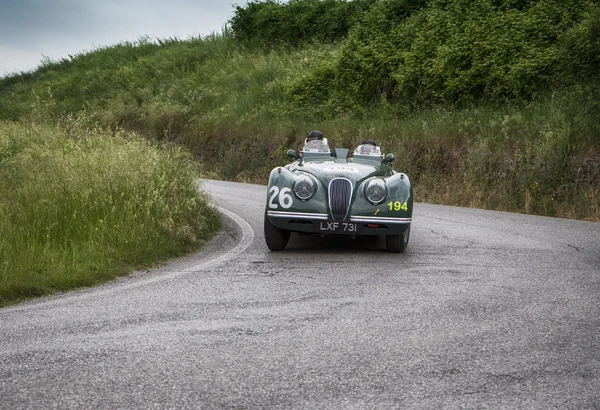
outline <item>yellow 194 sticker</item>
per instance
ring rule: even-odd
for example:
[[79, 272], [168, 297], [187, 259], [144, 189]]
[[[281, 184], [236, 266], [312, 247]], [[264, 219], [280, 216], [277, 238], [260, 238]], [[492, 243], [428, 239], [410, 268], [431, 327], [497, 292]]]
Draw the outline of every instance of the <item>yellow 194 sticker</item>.
[[407, 202], [393, 201], [388, 203], [389, 209], [391, 211], [398, 211], [402, 210], [404, 211], [408, 211], [408, 204]]

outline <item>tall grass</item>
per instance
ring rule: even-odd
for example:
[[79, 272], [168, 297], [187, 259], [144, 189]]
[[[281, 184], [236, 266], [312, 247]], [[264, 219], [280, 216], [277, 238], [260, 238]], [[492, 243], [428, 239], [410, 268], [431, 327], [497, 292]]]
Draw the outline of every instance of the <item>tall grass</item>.
[[220, 219], [197, 188], [197, 167], [185, 150], [169, 144], [157, 146], [128, 133], [84, 129], [72, 123], [67, 127], [45, 126], [0, 122], [0, 306], [26, 298], [100, 283], [131, 271], [137, 267], [151, 264], [199, 247], [220, 227]]
[[[591, 117], [572, 115], [579, 110], [584, 110], [587, 102], [573, 95], [553, 95], [525, 106], [481, 107], [469, 110], [432, 109], [410, 114], [398, 114], [381, 109], [372, 111], [363, 118], [345, 117], [324, 121], [320, 125], [329, 137], [330, 145], [353, 147], [366, 138], [374, 138], [385, 151], [396, 154], [394, 167], [405, 172], [410, 176], [415, 188], [415, 196], [418, 201], [600, 221], [600, 145], [598, 141], [598, 121]], [[298, 145], [301, 136], [296, 139]]]

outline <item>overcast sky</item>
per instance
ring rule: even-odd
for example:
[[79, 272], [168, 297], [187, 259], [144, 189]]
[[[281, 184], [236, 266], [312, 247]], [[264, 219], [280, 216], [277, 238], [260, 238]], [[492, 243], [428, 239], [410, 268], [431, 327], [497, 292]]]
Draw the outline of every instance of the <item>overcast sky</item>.
[[234, 4], [245, 5], [247, 0], [67, 0], [0, 0], [0, 76], [13, 72], [30, 70], [36, 67], [44, 56], [57, 59], [98, 47], [115, 44], [125, 40], [133, 41], [143, 36], [166, 38], [174, 36], [183, 39], [193, 36], [205, 35], [220, 31], [234, 12]]

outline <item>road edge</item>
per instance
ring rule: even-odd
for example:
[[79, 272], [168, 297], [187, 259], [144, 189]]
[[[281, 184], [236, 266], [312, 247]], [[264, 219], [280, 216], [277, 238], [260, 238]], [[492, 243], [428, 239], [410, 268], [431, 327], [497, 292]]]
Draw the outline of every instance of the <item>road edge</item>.
[[[224, 218], [224, 228], [199, 251], [187, 256], [170, 260], [162, 266], [152, 270], [136, 271], [130, 274], [95, 287], [84, 288], [30, 300], [0, 309], [0, 314], [12, 312], [40, 309], [50, 306], [70, 303], [79, 300], [149, 285], [176, 277], [194, 273], [216, 266], [229, 260], [246, 250], [254, 240], [254, 231], [248, 222], [233, 212], [214, 204], [213, 205]], [[220, 249], [227, 240], [227, 232], [235, 245], [232, 249], [219, 253], [219, 257], [210, 258], [210, 248]], [[193, 264], [181, 270], [177, 269], [177, 265], [188, 264]], [[147, 277], [148, 273], [153, 273], [153, 277]], [[197, 262], [191, 262], [196, 258]]]

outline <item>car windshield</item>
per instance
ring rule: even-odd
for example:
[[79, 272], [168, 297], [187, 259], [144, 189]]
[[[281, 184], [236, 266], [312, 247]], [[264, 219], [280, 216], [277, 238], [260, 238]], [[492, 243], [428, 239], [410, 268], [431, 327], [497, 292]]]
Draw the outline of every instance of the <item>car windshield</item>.
[[364, 155], [377, 156], [381, 156], [381, 152], [380, 147], [370, 144], [364, 144], [357, 146], [353, 154]]
[[305, 144], [303, 150], [305, 152], [329, 152], [329, 147], [326, 138], [322, 140], [319, 139], [315, 140], [305, 141]]

